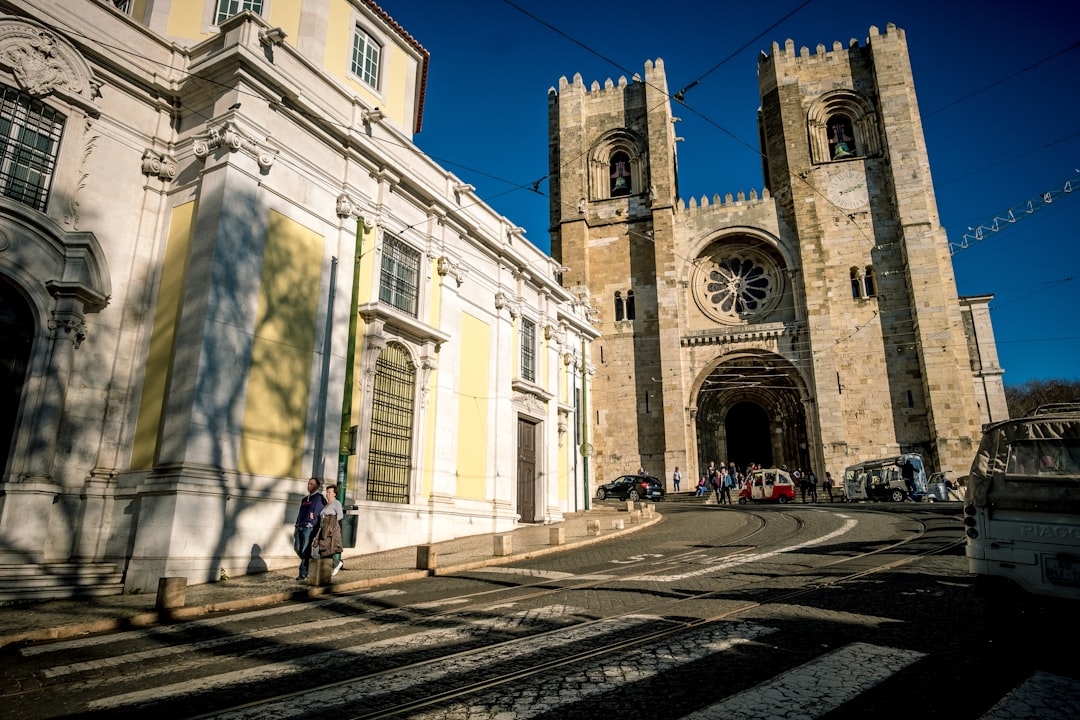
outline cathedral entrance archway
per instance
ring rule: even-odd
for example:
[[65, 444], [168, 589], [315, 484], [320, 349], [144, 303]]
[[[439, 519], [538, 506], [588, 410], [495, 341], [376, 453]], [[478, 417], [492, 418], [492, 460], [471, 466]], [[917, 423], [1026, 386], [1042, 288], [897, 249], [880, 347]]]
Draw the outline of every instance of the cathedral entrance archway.
[[727, 453], [724, 457], [727, 462], [734, 462], [740, 469], [750, 463], [756, 463], [766, 467], [773, 467], [773, 450], [771, 440], [772, 435], [768, 416], [764, 408], [753, 402], [743, 401], [737, 403], [729, 409], [724, 420], [727, 443]]
[[706, 372], [697, 392], [696, 412], [698, 468], [706, 468], [709, 462], [734, 463], [741, 472], [749, 463], [790, 468], [810, 467], [809, 446], [804, 405], [805, 385], [796, 369], [783, 358], [770, 354], [740, 354], [726, 357]]
[[10, 448], [12, 444], [34, 333], [34, 321], [30, 306], [18, 291], [9, 283], [0, 278], [0, 476], [6, 470]]

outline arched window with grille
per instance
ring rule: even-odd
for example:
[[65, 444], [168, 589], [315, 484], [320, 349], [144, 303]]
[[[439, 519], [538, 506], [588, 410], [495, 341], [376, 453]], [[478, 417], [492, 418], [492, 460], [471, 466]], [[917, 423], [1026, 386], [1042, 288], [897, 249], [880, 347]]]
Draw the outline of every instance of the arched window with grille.
[[853, 267], [849, 270], [851, 291], [853, 299], [860, 299], [862, 296], [862, 282], [860, 273], [857, 267]]
[[397, 343], [390, 343], [381, 351], [377, 361], [372, 400], [372, 413], [368, 459], [367, 500], [408, 504], [410, 500], [410, 482], [412, 474], [412, 455], [414, 420], [416, 369], [407, 350]]
[[614, 295], [614, 305], [615, 321], [622, 321], [625, 317], [625, 308], [623, 298], [621, 292], [616, 291]]

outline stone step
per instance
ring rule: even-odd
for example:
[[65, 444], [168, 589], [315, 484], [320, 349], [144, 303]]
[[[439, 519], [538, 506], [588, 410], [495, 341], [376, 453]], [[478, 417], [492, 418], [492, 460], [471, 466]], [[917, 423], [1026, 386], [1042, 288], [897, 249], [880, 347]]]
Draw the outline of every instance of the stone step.
[[86, 597], [97, 597], [123, 594], [123, 574], [114, 563], [44, 563], [40, 564], [0, 564], [0, 603]]

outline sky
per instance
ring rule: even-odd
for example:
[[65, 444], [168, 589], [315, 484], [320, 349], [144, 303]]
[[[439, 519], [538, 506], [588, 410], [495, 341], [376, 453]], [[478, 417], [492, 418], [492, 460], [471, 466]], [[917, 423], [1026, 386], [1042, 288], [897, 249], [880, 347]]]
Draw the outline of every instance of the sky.
[[[959, 295], [994, 295], [990, 307], [1005, 385], [1014, 386], [1033, 380], [1080, 380], [1080, 78], [1080, 4], [1069, 2], [1009, 2], [990, 0], [828, 2], [821, 0], [758, 2], [535, 0], [380, 0], [381, 7], [431, 53], [422, 131], [413, 138], [422, 151], [476, 189], [476, 195], [526, 233], [525, 238], [544, 251], [549, 251], [547, 92], [580, 72], [586, 85], [643, 72], [646, 60], [663, 59], [671, 94], [697, 81], [672, 112], [683, 119], [678, 126], [679, 195], [685, 200], [763, 188], [756, 115], [760, 102], [756, 71], [758, 54], [791, 37], [797, 48], [866, 42], [870, 27], [892, 24], [905, 30], [941, 222], [948, 234]], [[1019, 220], [965, 241], [973, 228], [988, 227], [1011, 211]]]

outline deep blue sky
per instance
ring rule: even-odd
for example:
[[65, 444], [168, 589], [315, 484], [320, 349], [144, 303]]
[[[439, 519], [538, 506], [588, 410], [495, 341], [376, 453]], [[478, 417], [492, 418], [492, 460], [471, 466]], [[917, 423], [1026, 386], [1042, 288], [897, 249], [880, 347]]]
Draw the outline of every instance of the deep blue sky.
[[866, 40], [870, 26], [893, 23], [906, 32], [941, 219], [951, 242], [960, 243], [968, 229], [1050, 191], [1056, 202], [952, 255], [960, 295], [993, 294], [992, 315], [1006, 384], [1015, 385], [1034, 379], [1080, 379], [1080, 178], [1075, 193], [1064, 194], [1067, 181], [1080, 175], [1080, 5], [1069, 2], [1014, 2], [962, 0], [948, 2], [867, 0], [860, 2], [786, 0], [736, 3], [683, 0], [650, 1], [474, 0], [452, 3], [429, 0], [382, 0], [382, 7], [432, 54], [423, 125], [415, 143], [440, 164], [477, 188], [477, 195], [526, 232], [527, 240], [548, 251], [548, 183], [532, 184], [548, 175], [547, 89], [580, 72], [586, 85], [642, 72], [645, 60], [663, 58], [671, 93], [700, 79], [673, 113], [678, 116], [680, 195], [685, 200], [763, 187], [756, 127], [758, 53], [792, 37], [796, 48]]

